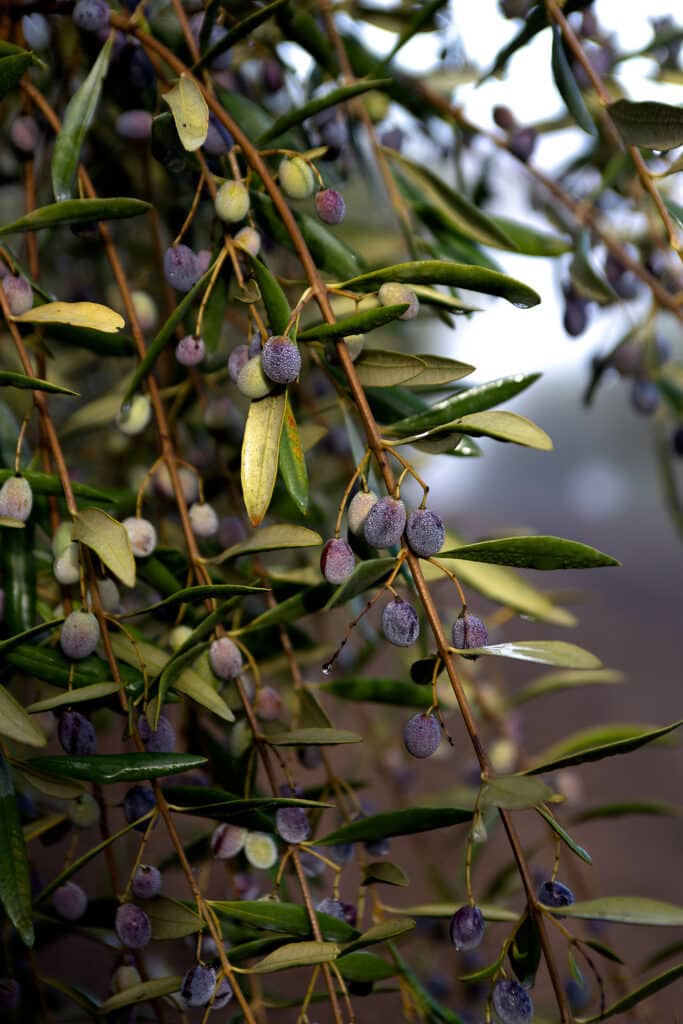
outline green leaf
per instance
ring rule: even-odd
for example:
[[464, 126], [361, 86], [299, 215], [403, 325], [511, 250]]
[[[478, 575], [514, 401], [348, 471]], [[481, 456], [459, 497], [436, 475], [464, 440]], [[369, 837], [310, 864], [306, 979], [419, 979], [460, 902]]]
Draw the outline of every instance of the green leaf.
[[[572, 918], [595, 920], [638, 925], [650, 925], [672, 927], [681, 927], [683, 923], [683, 908], [670, 903], [641, 897], [622, 897], [614, 896], [577, 902], [566, 908], [557, 908], [557, 912]], [[548, 908], [551, 912], [555, 912], [552, 908]]]
[[363, 387], [392, 387], [415, 378], [426, 368], [426, 364], [418, 357], [410, 354], [378, 349], [365, 349], [358, 358], [355, 363], [356, 372], [359, 380]]
[[85, 223], [101, 220], [121, 219], [139, 216], [152, 208], [150, 203], [133, 198], [66, 199], [60, 202], [49, 204], [34, 210], [15, 221], [0, 227], [0, 236], [37, 230], [51, 228], [59, 225]]
[[42, 794], [51, 798], [60, 799], [72, 799], [81, 796], [86, 790], [85, 784], [72, 780], [63, 780], [58, 781], [40, 772], [27, 771], [24, 763], [15, 765], [17, 770], [25, 780]]
[[431, 388], [440, 387], [453, 382], [471, 374], [475, 369], [472, 365], [451, 359], [447, 357], [427, 354], [421, 354], [419, 357], [426, 366], [416, 376], [410, 379], [408, 385], [411, 389], [419, 387], [427, 387]]
[[132, 337], [120, 333], [115, 334], [84, 327], [56, 324], [45, 324], [44, 331], [45, 335], [51, 340], [70, 347], [80, 348], [98, 355], [122, 357], [134, 355], [136, 350]]
[[386, 282], [425, 284], [443, 284], [501, 297], [522, 308], [528, 308], [540, 303], [540, 296], [531, 288], [517, 280], [486, 268], [439, 260], [426, 260], [407, 262], [382, 268], [345, 280], [340, 286], [358, 291], [373, 291]]
[[403, 887], [409, 885], [409, 879], [401, 868], [397, 865], [387, 861], [375, 861], [364, 866], [361, 884], [363, 886], [380, 883]]
[[509, 537], [469, 544], [440, 553], [442, 557], [447, 557], [540, 570], [579, 569], [621, 565], [618, 561], [590, 546], [574, 541], [552, 536], [538, 536]]
[[[217, 914], [240, 922], [254, 928], [312, 938], [312, 929], [306, 908], [302, 905], [282, 901], [258, 900], [253, 901], [240, 900], [236, 901], [210, 901], [210, 906]], [[316, 913], [323, 938], [328, 941], [339, 942], [346, 942], [355, 938], [359, 933], [344, 921], [322, 913]]]
[[571, 251], [572, 245], [570, 238], [541, 231], [529, 225], [498, 215], [489, 214], [489, 219], [499, 226], [515, 244], [518, 251], [522, 254], [530, 256], [555, 257]]
[[570, 265], [570, 272], [571, 280], [578, 293], [587, 299], [593, 300], [601, 304], [608, 304], [619, 300], [617, 295], [603, 274], [597, 270], [593, 262], [590, 249], [590, 232], [585, 229], [580, 232], [577, 241], [574, 256]]
[[477, 983], [495, 975], [502, 964], [505, 957], [505, 948], [494, 962], [472, 972], [459, 976], [458, 980], [465, 984]]
[[[465, 904], [449, 902], [446, 903], [423, 904], [400, 909], [402, 913], [421, 918], [449, 919]], [[507, 923], [519, 921], [519, 913], [502, 907], [478, 904], [480, 910], [486, 921]]]
[[35, 702], [28, 706], [26, 710], [31, 713], [36, 713], [51, 710], [58, 707], [84, 702], [97, 701], [117, 693], [121, 688], [121, 683], [104, 681], [74, 689], [67, 690], [40, 701]]
[[361, 80], [335, 89], [299, 107], [295, 105], [292, 110], [276, 119], [273, 123], [256, 141], [258, 146], [262, 148], [268, 143], [277, 138], [292, 127], [300, 124], [321, 111], [348, 101], [354, 97], [376, 89], [380, 89], [389, 83], [391, 79], [378, 79], [374, 80]]
[[667, 197], [663, 197], [663, 202], [667, 209], [679, 226], [683, 228], [683, 207], [682, 205]]
[[481, 244], [514, 251], [516, 247], [514, 242], [503, 229], [460, 193], [454, 190], [436, 174], [423, 164], [418, 164], [410, 160], [395, 150], [383, 147], [383, 152], [388, 159], [399, 165], [402, 173], [418, 188], [420, 197], [438, 211], [443, 220], [445, 226]]
[[[496, 57], [492, 67], [482, 78], [480, 82], [493, 75], [499, 75], [506, 66], [510, 58], [540, 32], [549, 26], [547, 11], [543, 3], [533, 6], [525, 18], [523, 26], [513, 39], [500, 50]], [[564, 17], [575, 11], [581, 10], [589, 6], [592, 0], [566, 0], [563, 6]]]
[[529, 776], [519, 775], [497, 776], [485, 782], [481, 789], [480, 796], [480, 804], [481, 808], [492, 807], [501, 808], [509, 810], [522, 810], [532, 808], [552, 800], [554, 796], [553, 790], [540, 780]]
[[268, 592], [267, 588], [236, 584], [214, 584], [210, 585], [200, 585], [180, 589], [158, 602], [123, 614], [121, 618], [130, 618], [148, 614], [180, 604], [194, 604], [209, 598], [217, 599], [230, 597], [236, 595], [243, 596]]
[[386, 919], [373, 926], [351, 942], [346, 948], [345, 952], [349, 953], [354, 950], [392, 940], [402, 934], [415, 928], [415, 923], [411, 918], [399, 917]]
[[614, 122], [627, 145], [631, 145], [659, 150], [668, 150], [683, 145], [683, 108], [655, 101], [635, 102], [624, 99], [606, 105], [607, 111]]
[[540, 763], [527, 770], [527, 774], [539, 774], [578, 764], [595, 761], [614, 756], [628, 753], [650, 743], [655, 742], [683, 725], [683, 719], [666, 726], [654, 729], [631, 724], [602, 726], [581, 731], [550, 747], [538, 757]]
[[286, 392], [281, 392], [251, 402], [245, 424], [241, 456], [241, 481], [243, 498], [249, 519], [253, 526], [259, 526], [268, 511], [277, 476], [281, 436], [283, 428], [286, 408]]
[[572, 850], [572, 852], [586, 863], [592, 864], [592, 859], [589, 853], [573, 839], [570, 835], [545, 808], [539, 807], [538, 812], [544, 819], [557, 836]]
[[319, 689], [338, 698], [359, 702], [369, 702], [415, 708], [424, 710], [425, 704], [425, 695], [423, 690], [415, 684], [398, 680], [379, 678], [365, 678], [351, 677], [324, 684]]
[[306, 527], [292, 524], [273, 524], [261, 528], [245, 541], [240, 542], [225, 550], [210, 562], [217, 564], [244, 555], [270, 551], [284, 550], [322, 545], [322, 537], [314, 531]]
[[[539, 621], [566, 626], [576, 625], [576, 619], [570, 612], [553, 604], [549, 597], [535, 587], [513, 570], [506, 567], [448, 559], [444, 562], [457, 576], [462, 585], [471, 587], [478, 592], [502, 605]], [[423, 569], [429, 582], [442, 578], [442, 574], [434, 567], [428, 565]]]
[[192, 70], [195, 72], [209, 64], [219, 55], [245, 38], [249, 37], [258, 26], [268, 20], [286, 0], [271, 0], [271, 3], [239, 20], [236, 24], [230, 26], [222, 37], [208, 49], [193, 66]]
[[465, 649], [464, 653], [474, 653], [478, 655], [489, 655], [499, 657], [507, 657], [515, 659], [572, 668], [584, 668], [589, 669], [600, 667], [600, 662], [595, 655], [573, 644], [561, 641], [522, 641], [504, 643], [477, 648]]
[[78, 392], [62, 386], [41, 379], [10, 371], [0, 371], [0, 386], [6, 386], [21, 389], [33, 390], [74, 396], [78, 396]]
[[395, 566], [395, 558], [391, 557], [370, 559], [359, 563], [354, 569], [351, 574], [336, 590], [326, 605], [326, 609], [330, 609], [346, 603], [350, 600], [386, 578]]
[[6, 688], [0, 685], [0, 735], [7, 737], [18, 742], [37, 747], [46, 746], [47, 739], [41, 730], [22, 706]]
[[347, 981], [360, 982], [374, 982], [384, 980], [396, 974], [396, 969], [392, 964], [375, 954], [358, 951], [356, 952], [346, 953], [337, 960], [337, 966], [342, 975]]
[[296, 420], [287, 396], [282, 433], [280, 440], [279, 463], [279, 472], [290, 496], [302, 514], [306, 516], [309, 506], [309, 486], [307, 469]]
[[347, 824], [316, 840], [317, 845], [325, 846], [351, 842], [371, 842], [380, 839], [417, 833], [448, 827], [470, 821], [473, 813], [471, 809], [460, 807], [414, 807], [407, 809], [377, 813]]
[[163, 325], [147, 349], [143, 359], [139, 363], [135, 370], [121, 403], [122, 409], [127, 406], [141, 383], [151, 372], [158, 358], [167, 345], [173, 341], [176, 328], [187, 315], [195, 299], [202, 294], [208, 284], [214, 269], [213, 264], [183, 297]]
[[583, 939], [582, 942], [607, 959], [615, 963], [623, 965], [624, 961], [609, 947], [602, 943], [594, 939]]
[[553, 693], [593, 685], [613, 685], [622, 683], [625, 679], [624, 673], [614, 670], [605, 669], [589, 670], [569, 670], [547, 673], [517, 692], [511, 699], [511, 703], [516, 706], [533, 699]]
[[386, 437], [397, 437], [414, 434], [448, 424], [459, 417], [469, 414], [483, 411], [510, 399], [520, 393], [541, 378], [541, 374], [536, 373], [525, 375], [517, 375], [499, 379], [483, 385], [463, 389], [453, 397], [444, 400], [426, 410], [393, 422], [382, 430]]
[[[36, 906], [43, 902], [58, 888], [81, 869], [86, 864], [97, 856], [112, 844], [135, 828], [137, 822], [135, 821], [126, 825], [118, 831], [108, 836], [101, 842], [88, 850], [77, 859], [68, 864], [66, 868], [50, 881], [35, 899]], [[27, 772], [27, 776], [32, 781], [31, 777]], [[80, 795], [78, 791], [73, 795]]]
[[146, 780], [189, 771], [206, 763], [208, 758], [197, 755], [178, 753], [165, 754], [153, 753], [133, 753], [129, 754], [110, 754], [83, 756], [69, 755], [57, 755], [31, 758], [25, 764], [27, 769], [38, 771], [57, 779], [76, 779], [102, 784]]
[[630, 800], [605, 804], [586, 809], [574, 816], [574, 823], [581, 823], [597, 820], [608, 820], [621, 817], [634, 815], [661, 816], [677, 818], [681, 817], [682, 809], [677, 805], [658, 801], [640, 800]]
[[19, 814], [10, 767], [0, 753], [0, 901], [9, 920], [19, 933], [25, 945], [33, 947], [34, 935], [32, 916], [30, 870]]
[[[292, 214], [297, 222], [306, 243], [318, 268], [323, 271], [340, 279], [353, 276], [359, 272], [363, 265], [357, 255], [323, 224], [309, 215], [292, 210]], [[292, 251], [293, 245], [289, 234], [269, 197], [258, 191], [251, 191], [252, 207], [258, 220], [273, 240]]]
[[549, 451], [553, 449], [552, 441], [545, 431], [530, 420], [515, 413], [504, 411], [486, 411], [460, 417], [447, 426], [472, 436], [488, 436], [505, 442], [509, 442], [544, 451]]
[[592, 136], [597, 136], [597, 131], [585, 103], [566, 53], [563, 40], [562, 31], [557, 24], [552, 24], [552, 49], [551, 64], [554, 80], [558, 90], [568, 110], [580, 128]]
[[194, 934], [201, 930], [203, 926], [202, 920], [192, 906], [178, 900], [165, 897], [158, 897], [145, 903], [145, 910], [149, 916], [152, 927], [152, 936], [154, 940], [169, 940], [181, 938]]
[[527, 911], [516, 930], [513, 942], [508, 951], [510, 964], [517, 978], [524, 987], [529, 988], [533, 986], [541, 958], [542, 950], [538, 926], [534, 917]]
[[259, 287], [272, 332], [277, 335], [285, 334], [290, 321], [291, 312], [287, 298], [279, 283], [262, 260], [252, 256], [251, 259], [254, 276]]
[[286, 944], [273, 951], [249, 969], [249, 973], [263, 974], [303, 966], [308, 966], [335, 961], [341, 951], [341, 947], [337, 943], [313, 940]]
[[282, 624], [297, 623], [301, 618], [314, 612], [325, 606], [332, 588], [326, 582], [312, 587], [303, 589], [270, 608], [247, 623], [235, 632], [241, 635]]
[[22, 51], [0, 59], [0, 100], [9, 93], [17, 84], [27, 69], [33, 61], [33, 56], [31, 52]]
[[407, 302], [398, 305], [380, 306], [372, 309], [368, 309], [340, 319], [333, 324], [322, 322], [311, 325], [298, 333], [297, 340], [303, 342], [316, 340], [325, 341], [366, 333], [383, 326], [399, 318], [408, 307]]
[[[184, 785], [164, 785], [164, 793], [170, 805], [187, 813], [220, 821], [232, 821], [250, 827], [268, 830], [272, 827], [269, 819], [259, 812], [269, 810], [276, 810], [281, 807], [294, 806], [309, 808], [326, 808], [333, 805], [294, 797], [251, 797], [243, 798], [218, 787], [212, 787]], [[249, 821], [245, 821], [245, 815], [255, 821], [253, 827]]]
[[683, 964], [679, 964], [657, 976], [623, 997], [599, 1014], [585, 1020], [583, 1024], [593, 1024], [625, 1012], [652, 995], [676, 981], [683, 976]]
[[98, 1014], [108, 1014], [125, 1007], [157, 999], [180, 991], [183, 978], [179, 975], [157, 978], [132, 985], [106, 999], [98, 1008]]
[[97, 554], [100, 559], [126, 586], [133, 587], [135, 583], [135, 560], [127, 531], [122, 524], [99, 508], [87, 508], [79, 512], [72, 525], [72, 539], [83, 543]]
[[[171, 685], [174, 691], [190, 698], [223, 720], [231, 723], [235, 721], [235, 716], [219, 693], [195, 671], [191, 670], [184, 664], [180, 666], [179, 675], [173, 670], [175, 663], [171, 660], [160, 675], [159, 688], [160, 695], [164, 694], [166, 684]], [[161, 698], [157, 704], [160, 713], [162, 702]], [[158, 722], [158, 715], [155, 713], [155, 726]], [[192, 656], [187, 660], [195, 660]]]
[[62, 126], [55, 140], [51, 166], [52, 182], [55, 198], [58, 202], [73, 198], [77, 170], [83, 144], [98, 105], [104, 79], [107, 73], [111, 51], [115, 35], [112, 30], [105, 42], [91, 70], [69, 102], [64, 115]]
[[286, 732], [272, 733], [268, 734], [266, 738], [267, 743], [274, 746], [328, 746], [362, 742], [362, 736], [350, 731], [319, 727], [305, 728], [293, 729]]

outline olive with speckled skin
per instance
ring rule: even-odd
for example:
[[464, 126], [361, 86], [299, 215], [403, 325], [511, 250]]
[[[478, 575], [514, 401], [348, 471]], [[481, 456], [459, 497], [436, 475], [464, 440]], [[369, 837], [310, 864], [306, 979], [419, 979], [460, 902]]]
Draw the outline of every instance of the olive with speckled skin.
[[439, 723], [433, 714], [418, 713], [407, 722], [404, 728], [404, 743], [407, 750], [412, 756], [421, 759], [427, 758], [433, 755], [439, 747], [441, 740], [441, 732]]

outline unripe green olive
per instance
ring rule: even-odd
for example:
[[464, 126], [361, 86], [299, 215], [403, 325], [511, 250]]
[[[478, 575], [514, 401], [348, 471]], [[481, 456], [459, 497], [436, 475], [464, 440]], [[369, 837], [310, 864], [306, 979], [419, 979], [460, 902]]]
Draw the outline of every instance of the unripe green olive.
[[315, 190], [315, 177], [309, 164], [299, 156], [290, 159], [286, 158], [281, 161], [279, 168], [279, 179], [282, 190], [289, 199], [299, 200], [309, 198]]
[[249, 192], [243, 182], [235, 180], [228, 180], [221, 185], [216, 195], [215, 202], [215, 209], [219, 218], [227, 223], [236, 223], [244, 219], [250, 207], [250, 199]]

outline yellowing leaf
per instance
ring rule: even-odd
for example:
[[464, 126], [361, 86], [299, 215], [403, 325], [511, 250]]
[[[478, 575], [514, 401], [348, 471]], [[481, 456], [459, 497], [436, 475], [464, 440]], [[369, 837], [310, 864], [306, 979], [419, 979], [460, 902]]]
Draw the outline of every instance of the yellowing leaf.
[[189, 74], [183, 74], [170, 91], [164, 94], [163, 98], [170, 108], [180, 140], [185, 150], [190, 152], [198, 149], [203, 145], [207, 137], [209, 121], [209, 109], [202, 93], [194, 79]]
[[43, 733], [29, 715], [13, 696], [4, 687], [0, 685], [0, 734], [22, 743], [34, 746], [44, 746], [47, 740]]
[[123, 327], [125, 322], [122, 316], [107, 306], [87, 301], [77, 302], [56, 301], [34, 307], [18, 316], [11, 318], [18, 322], [41, 324], [62, 324], [93, 329], [108, 333], [115, 333]]
[[286, 393], [282, 392], [251, 402], [245, 426], [241, 458], [241, 478], [244, 501], [249, 518], [253, 526], [259, 525], [268, 511], [278, 471], [280, 443], [286, 407]]
[[96, 553], [101, 560], [126, 586], [134, 587], [136, 575], [135, 561], [127, 531], [121, 523], [98, 508], [87, 508], [79, 513], [72, 527], [72, 539], [84, 544]]

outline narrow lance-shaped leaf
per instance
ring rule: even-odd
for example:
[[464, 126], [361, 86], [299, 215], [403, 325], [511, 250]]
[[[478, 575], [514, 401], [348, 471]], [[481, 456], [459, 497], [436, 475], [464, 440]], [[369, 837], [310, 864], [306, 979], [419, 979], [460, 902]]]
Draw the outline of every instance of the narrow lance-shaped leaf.
[[420, 197], [433, 205], [444, 219], [446, 225], [479, 243], [515, 251], [516, 245], [503, 229], [460, 193], [454, 190], [426, 166], [411, 161], [395, 150], [384, 147], [384, 155], [400, 166], [401, 172], [417, 185]]
[[111, 51], [115, 35], [112, 30], [105, 42], [90, 72], [69, 102], [63, 119], [63, 123], [55, 142], [51, 166], [53, 191], [57, 201], [72, 199], [74, 190], [77, 170], [83, 144], [98, 105], [104, 79], [107, 73]]
[[224, 550], [221, 554], [210, 561], [215, 564], [219, 564], [229, 559], [235, 558], [240, 556], [262, 552], [321, 545], [323, 541], [321, 536], [309, 528], [293, 524], [274, 524], [261, 528], [246, 540], [238, 543]]
[[636, 102], [625, 99], [621, 99], [607, 106], [607, 111], [627, 144], [659, 150], [668, 150], [683, 145], [683, 107], [652, 101]]
[[248, 969], [249, 973], [270, 973], [302, 966], [309, 966], [324, 963], [328, 963], [336, 959], [342, 949], [337, 943], [321, 941], [307, 941], [309, 942], [288, 943], [273, 951], [260, 961]]
[[679, 964], [645, 983], [607, 1008], [601, 1013], [585, 1020], [585, 1024], [592, 1024], [622, 1014], [660, 990], [675, 982], [683, 976], [683, 964]]
[[683, 724], [683, 719], [663, 727], [654, 729], [645, 729], [637, 725], [611, 726], [603, 728], [585, 730], [553, 746], [540, 755], [538, 764], [527, 770], [527, 774], [540, 774], [577, 764], [596, 761], [613, 756], [629, 753], [645, 745], [662, 739]]
[[482, 786], [480, 796], [480, 806], [501, 808], [509, 810], [521, 810], [535, 807], [543, 803], [553, 800], [555, 795], [552, 789], [540, 780], [528, 776], [518, 775], [511, 775], [497, 777], [488, 781]]
[[0, 58], [0, 100], [9, 93], [17, 84], [24, 73], [33, 61], [33, 54], [23, 51]]
[[224, 36], [220, 37], [201, 57], [191, 69], [195, 72], [209, 64], [218, 56], [237, 43], [246, 38], [261, 24], [269, 19], [283, 3], [287, 4], [288, 0], [272, 0], [272, 2], [241, 19], [227, 30]]
[[38, 725], [10, 692], [4, 686], [0, 686], [0, 735], [7, 737], [18, 742], [37, 747], [46, 746], [47, 739]]
[[620, 564], [617, 560], [585, 544], [552, 536], [521, 536], [502, 538], [471, 544], [441, 552], [442, 556], [453, 558], [541, 570], [576, 569], [616, 566]]
[[409, 261], [382, 268], [343, 281], [341, 287], [362, 291], [373, 291], [386, 282], [426, 284], [443, 284], [501, 297], [522, 308], [528, 308], [540, 303], [540, 296], [528, 286], [517, 280], [486, 268], [439, 260]]
[[150, 210], [152, 205], [136, 198], [113, 198], [107, 199], [97, 198], [95, 199], [68, 199], [41, 207], [10, 223], [0, 227], [0, 236], [50, 228], [61, 225], [93, 222], [99, 220], [123, 219], [138, 216]]
[[452, 826], [471, 820], [473, 813], [471, 809], [459, 807], [452, 808], [442, 807], [416, 807], [408, 809], [371, 815], [341, 827], [317, 840], [316, 844], [324, 846], [350, 842], [370, 842], [380, 839], [423, 832]]
[[392, 437], [414, 434], [447, 424], [462, 416], [483, 411], [507, 401], [524, 391], [542, 377], [539, 373], [502, 378], [479, 386], [467, 387], [451, 398], [446, 399], [419, 413], [396, 420], [382, 430], [385, 436]]
[[275, 335], [283, 335], [287, 330], [290, 320], [291, 312], [287, 298], [282, 288], [267, 266], [258, 258], [251, 256], [254, 276], [259, 287], [269, 320], [271, 329]]
[[578, 293], [588, 299], [593, 300], [601, 304], [608, 304], [617, 300], [617, 295], [603, 274], [595, 268], [590, 249], [590, 233], [585, 229], [580, 232], [577, 242], [573, 259], [570, 265], [570, 274], [572, 282]]
[[571, 668], [585, 668], [589, 669], [602, 667], [597, 657], [579, 646], [561, 641], [520, 641], [503, 643], [482, 647], [465, 649], [464, 653], [473, 653], [498, 657], [504, 657], [543, 664], [548, 664]]
[[81, 542], [94, 551], [105, 565], [127, 586], [132, 587], [135, 583], [135, 562], [128, 533], [122, 524], [100, 509], [90, 508], [80, 511], [74, 522], [72, 528], [72, 540]]
[[32, 946], [34, 941], [31, 902], [31, 888], [29, 866], [10, 767], [0, 753], [0, 900], [9, 920], [15, 926], [26, 946]]
[[20, 373], [9, 371], [0, 371], [0, 386], [6, 386], [20, 389], [41, 391], [72, 396], [78, 396], [78, 392], [45, 380], [28, 376]]
[[426, 368], [426, 364], [417, 356], [399, 352], [379, 349], [365, 349], [356, 361], [355, 365], [358, 378], [362, 386], [381, 388], [392, 387], [409, 381], [415, 378]]
[[257, 140], [258, 147], [262, 147], [267, 143], [277, 138], [290, 128], [302, 122], [318, 113], [372, 90], [380, 89], [389, 83], [391, 79], [360, 80], [331, 91], [307, 103], [300, 107], [296, 106], [289, 112], [276, 119], [270, 127]]
[[544, 819], [552, 830], [572, 851], [572, 852], [586, 863], [592, 864], [592, 859], [588, 851], [575, 841], [571, 836], [559, 823], [548, 810], [542, 807], [538, 807], [538, 812]]
[[569, 917], [637, 925], [645, 925], [675, 927], [683, 927], [683, 907], [666, 902], [642, 897], [614, 896], [576, 902], [569, 907], [561, 909], [557, 908], [557, 912]]
[[333, 324], [323, 322], [312, 325], [300, 331], [297, 336], [297, 341], [332, 340], [358, 334], [367, 333], [377, 328], [385, 325], [400, 317], [408, 307], [407, 303], [383, 306], [367, 310], [339, 319]]
[[157, 978], [129, 986], [106, 999], [98, 1008], [99, 1014], [109, 1014], [124, 1007], [157, 999], [180, 991], [183, 978], [179, 975]]
[[126, 406], [130, 401], [141, 383], [151, 372], [161, 353], [174, 337], [175, 329], [188, 313], [195, 299], [203, 292], [211, 277], [214, 269], [212, 264], [205, 273], [182, 298], [174, 310], [167, 319], [149, 346], [145, 355], [135, 370], [129, 386], [122, 400], [122, 406]]
[[309, 506], [309, 484], [306, 464], [301, 444], [297, 423], [288, 398], [286, 396], [286, 405], [282, 432], [280, 441], [279, 462], [279, 472], [290, 496], [302, 514], [306, 516]]
[[604, 669], [584, 670], [563, 670], [545, 674], [517, 692], [510, 699], [512, 704], [518, 705], [539, 697], [565, 690], [572, 690], [580, 687], [598, 685], [616, 685], [622, 683], [625, 678], [624, 673], [614, 670]]
[[553, 24], [552, 29], [553, 37], [551, 63], [554, 80], [558, 90], [570, 113], [578, 125], [590, 135], [595, 136], [597, 132], [591, 116], [587, 108], [565, 51], [561, 29], [557, 24]]
[[88, 301], [76, 302], [55, 301], [35, 306], [21, 314], [11, 317], [16, 322], [43, 325], [62, 325], [90, 329], [107, 334], [119, 331], [125, 324], [124, 318], [118, 313], [105, 305]]
[[267, 741], [271, 746], [320, 746], [337, 745], [362, 742], [362, 737], [354, 732], [322, 727], [292, 729], [286, 732], [268, 734]]
[[169, 754], [145, 753], [121, 754], [79, 756], [54, 755], [29, 759], [26, 763], [27, 769], [41, 772], [56, 778], [76, 779], [103, 784], [151, 779], [188, 771], [206, 763], [207, 758], [197, 755], [177, 753]]
[[[281, 933], [306, 937], [312, 937], [312, 928], [306, 909], [303, 905], [285, 902], [237, 900], [239, 901], [210, 901], [211, 908], [220, 916], [236, 920], [254, 928]], [[323, 913], [316, 913], [323, 939], [335, 942], [346, 942], [358, 937], [358, 932], [345, 921]]]
[[268, 511], [276, 481], [279, 461], [280, 442], [284, 421], [286, 405], [286, 393], [282, 391], [250, 403], [244, 431], [241, 459], [241, 478], [243, 498], [249, 519], [253, 526], [259, 526]]
[[341, 699], [359, 702], [369, 702], [424, 709], [425, 703], [424, 691], [410, 682], [388, 679], [347, 678], [324, 684], [320, 689]]

